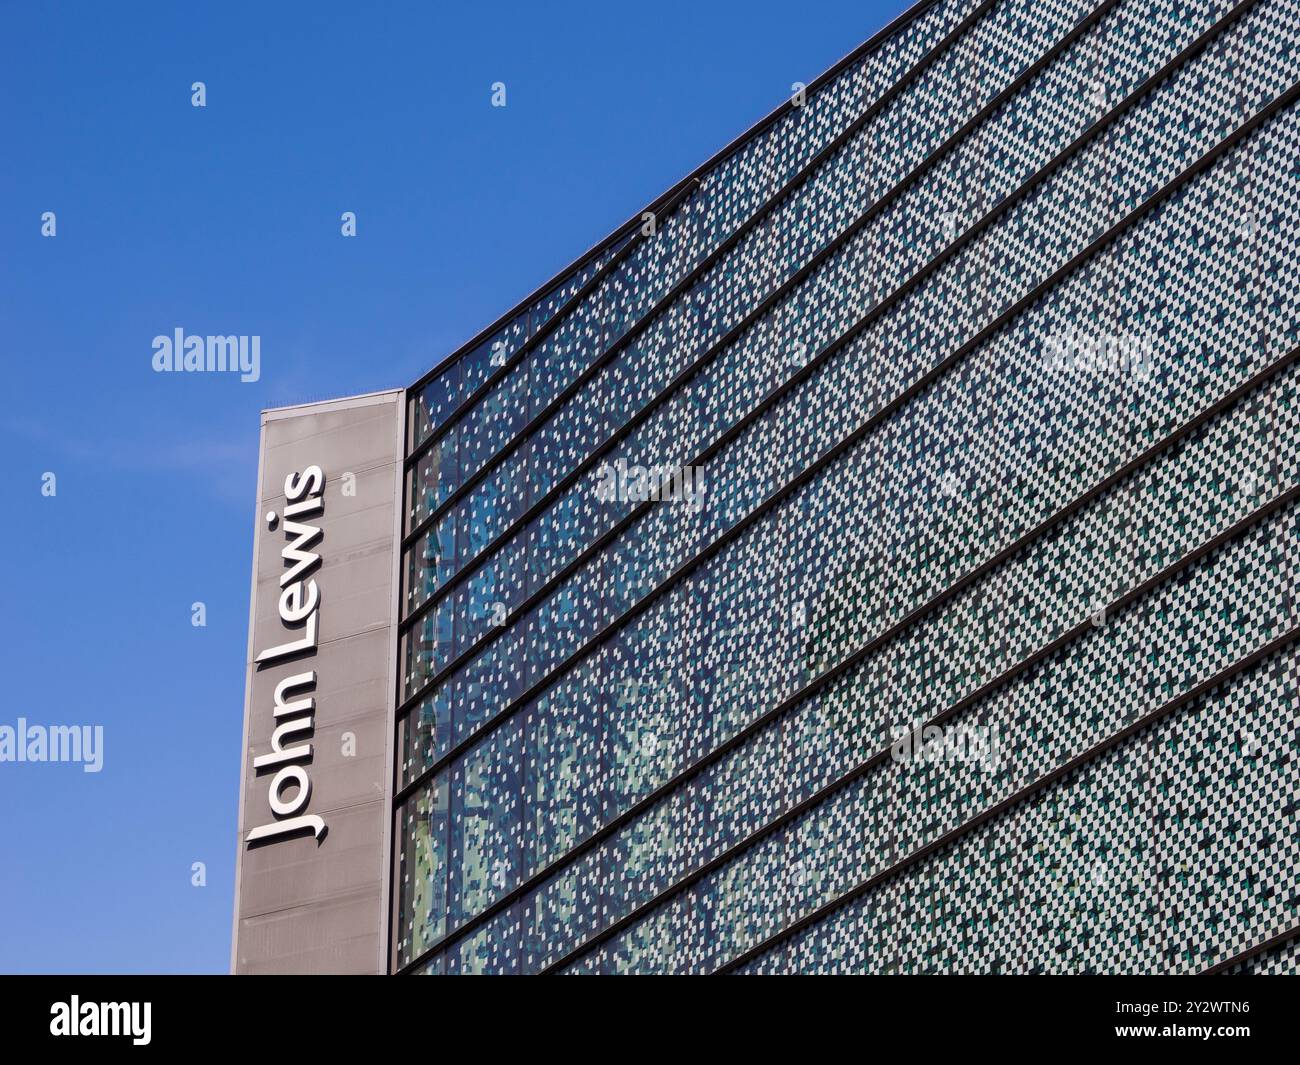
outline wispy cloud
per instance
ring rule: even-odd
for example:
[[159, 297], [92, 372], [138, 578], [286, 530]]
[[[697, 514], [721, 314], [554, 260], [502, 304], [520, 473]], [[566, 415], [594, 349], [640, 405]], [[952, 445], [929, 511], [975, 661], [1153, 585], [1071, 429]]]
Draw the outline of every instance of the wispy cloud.
[[215, 496], [225, 501], [245, 505], [251, 503], [257, 456], [257, 438], [255, 433], [246, 434], [242, 440], [220, 438], [201, 440], [188, 437], [177, 440], [158, 439], [147, 441], [105, 437], [92, 440], [68, 434], [60, 424], [56, 430], [50, 420], [10, 415], [0, 419], [0, 428], [6, 433], [55, 450], [75, 462], [92, 462], [102, 468], [120, 473], [146, 475], [185, 473], [200, 475], [198, 483], [206, 483]]

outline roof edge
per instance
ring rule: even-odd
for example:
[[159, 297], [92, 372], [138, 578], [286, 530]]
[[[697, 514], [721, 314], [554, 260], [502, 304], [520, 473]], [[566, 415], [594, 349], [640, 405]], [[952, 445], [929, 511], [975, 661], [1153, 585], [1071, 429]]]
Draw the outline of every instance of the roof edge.
[[[499, 316], [496, 320], [433, 364], [429, 370], [423, 372], [405, 391], [416, 390], [461, 356], [483, 342], [559, 284], [584, 262], [604, 250], [641, 223], [645, 212], [655, 212], [689, 185], [717, 166], [793, 108], [793, 99], [787, 98], [708, 159], [577, 257]], [[807, 93], [812, 94], [927, 10], [940, 4], [944, 0], [918, 0], [805, 86]]]
[[404, 397], [407, 389], [402, 387], [303, 403], [263, 409], [261, 413], [261, 423], [275, 421], [310, 413], [319, 413], [327, 411], [379, 404], [395, 396]]

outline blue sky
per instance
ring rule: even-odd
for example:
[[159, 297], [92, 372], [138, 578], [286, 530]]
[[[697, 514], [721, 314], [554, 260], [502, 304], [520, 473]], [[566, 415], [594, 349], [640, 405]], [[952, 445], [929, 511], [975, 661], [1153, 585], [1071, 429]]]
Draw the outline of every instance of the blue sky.
[[[643, 11], [611, 3], [373, 4], [0, 4], [0, 487], [3, 491], [0, 721], [104, 726], [104, 770], [90, 775], [74, 765], [0, 763], [0, 972], [223, 972], [228, 969], [258, 418], [262, 408], [406, 385], [779, 103], [794, 81], [809, 81], [909, 5], [906, 0], [712, 1], [660, 0]], [[261, 336], [262, 380], [151, 372], [152, 338], [181, 326], [188, 332]], [[489, 107], [490, 84], [507, 83], [508, 107]], [[341, 212], [357, 213], [357, 239], [339, 235]], [[207, 107], [191, 107], [192, 82], [206, 83]], [[41, 237], [41, 215], [55, 212], [57, 236]], [[192, 887], [192, 862], [206, 863], [206, 887]], [[191, 625], [193, 602], [206, 604], [207, 627]], [[43, 473], [57, 475], [57, 495], [41, 495]]]

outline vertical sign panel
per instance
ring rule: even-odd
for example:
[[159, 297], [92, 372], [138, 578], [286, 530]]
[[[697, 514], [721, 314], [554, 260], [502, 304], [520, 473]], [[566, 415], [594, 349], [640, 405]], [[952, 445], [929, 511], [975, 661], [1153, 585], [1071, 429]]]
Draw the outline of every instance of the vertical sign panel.
[[245, 707], [232, 965], [234, 973], [373, 973], [384, 971], [386, 954], [388, 811], [390, 800], [396, 645], [396, 591], [402, 451], [403, 392], [397, 391], [267, 412], [263, 414]]

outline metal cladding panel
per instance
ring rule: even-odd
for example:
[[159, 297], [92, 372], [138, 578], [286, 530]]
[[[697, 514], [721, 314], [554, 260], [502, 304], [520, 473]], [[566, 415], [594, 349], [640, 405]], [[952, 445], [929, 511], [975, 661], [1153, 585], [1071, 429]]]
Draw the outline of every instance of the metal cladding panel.
[[[391, 799], [396, 603], [395, 585], [403, 430], [403, 392], [396, 391], [267, 412], [262, 423], [248, 657], [232, 961], [233, 973], [382, 973], [387, 969], [388, 819], [385, 812]], [[301, 642], [299, 651], [278, 651]]]
[[1294, 936], [1300, 835], [1277, 828], [1293, 815], [1300, 624], [1294, 592], [1300, 519], [1300, 171], [1300, 0], [945, 0], [831, 78], [723, 162], [616, 257], [592, 260], [556, 297], [521, 310], [414, 388], [399, 673], [394, 950], [398, 971], [416, 973], [1213, 972], [1267, 952]]

